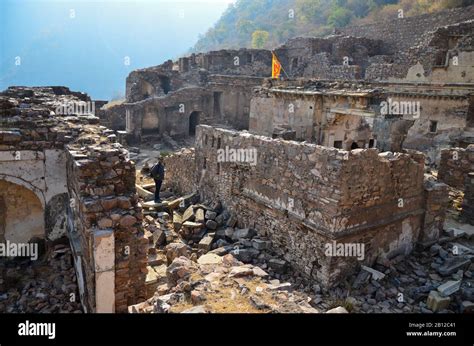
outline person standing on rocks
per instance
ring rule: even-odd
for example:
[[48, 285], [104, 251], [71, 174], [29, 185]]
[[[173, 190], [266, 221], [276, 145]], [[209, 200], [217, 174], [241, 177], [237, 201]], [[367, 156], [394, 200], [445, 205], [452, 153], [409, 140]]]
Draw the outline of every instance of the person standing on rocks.
[[161, 203], [160, 194], [160, 190], [164, 179], [165, 171], [163, 160], [160, 156], [158, 159], [158, 163], [153, 166], [151, 170], [151, 175], [153, 178], [155, 182], [155, 193], [154, 202], [157, 203]]

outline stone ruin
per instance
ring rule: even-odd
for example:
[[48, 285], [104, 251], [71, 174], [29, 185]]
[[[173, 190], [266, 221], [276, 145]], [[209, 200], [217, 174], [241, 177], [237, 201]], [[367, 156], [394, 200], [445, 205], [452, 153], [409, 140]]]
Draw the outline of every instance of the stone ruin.
[[[53, 298], [43, 292], [41, 280], [31, 281], [29, 264], [0, 263], [0, 311], [57, 312], [340, 312], [460, 312], [473, 311], [473, 245], [474, 104], [472, 36], [474, 6], [392, 22], [339, 29], [326, 38], [294, 38], [275, 50], [287, 74], [278, 80], [270, 80], [272, 54], [269, 50], [241, 49], [196, 54], [130, 73], [126, 81], [126, 100], [96, 109], [98, 114], [58, 113], [58, 106], [92, 102], [88, 96], [62, 87], [12, 87], [0, 94], [0, 242], [37, 243], [58, 274], [52, 274]], [[166, 176], [162, 203], [153, 203], [154, 185], [146, 173], [158, 154], [165, 154]], [[59, 302], [71, 293], [79, 295], [76, 304]], [[26, 279], [17, 274], [19, 268], [28, 268]]]
[[87, 312], [126, 312], [128, 306], [144, 298], [146, 258], [143, 249], [144, 236], [141, 221], [142, 216], [135, 188], [135, 165], [128, 158], [128, 152], [116, 140], [116, 134], [98, 124], [99, 119], [92, 115], [60, 115], [54, 113], [59, 105], [92, 101], [87, 95], [70, 92], [67, 88], [13, 88], [8, 89], [0, 95], [1, 109], [1, 121], [0, 144], [1, 162], [0, 181], [3, 188], [0, 197], [3, 207], [1, 237], [13, 243], [37, 242], [54, 244], [66, 236], [70, 240], [77, 277], [77, 285], [83, 308]]

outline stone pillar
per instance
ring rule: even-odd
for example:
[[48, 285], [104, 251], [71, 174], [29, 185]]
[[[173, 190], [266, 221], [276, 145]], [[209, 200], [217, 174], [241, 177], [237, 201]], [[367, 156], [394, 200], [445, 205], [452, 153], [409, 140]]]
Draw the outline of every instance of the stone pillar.
[[145, 278], [146, 278], [147, 244], [141, 224], [142, 215], [135, 189], [135, 165], [127, 158], [128, 154], [124, 149], [114, 145], [114, 147], [98, 146], [90, 147], [83, 150], [68, 150], [68, 184], [69, 194], [74, 202], [71, 206], [71, 228], [74, 228], [77, 239], [76, 253], [80, 256], [81, 268], [77, 267], [84, 279], [85, 285], [83, 303], [89, 312], [113, 312], [122, 313], [127, 312], [128, 306], [144, 300], [146, 296]]
[[111, 230], [96, 230], [92, 232], [93, 240], [94, 265], [95, 273], [95, 301], [96, 307], [95, 312], [100, 313], [115, 313], [115, 246], [114, 231], [110, 229]]
[[424, 187], [425, 193], [425, 210], [423, 226], [419, 241], [423, 244], [430, 245], [438, 240], [442, 232], [446, 214], [446, 211], [449, 201], [448, 185], [437, 181], [429, 175], [425, 175]]
[[462, 216], [464, 220], [474, 226], [474, 172], [470, 172], [465, 179], [465, 185], [464, 198], [462, 206]]

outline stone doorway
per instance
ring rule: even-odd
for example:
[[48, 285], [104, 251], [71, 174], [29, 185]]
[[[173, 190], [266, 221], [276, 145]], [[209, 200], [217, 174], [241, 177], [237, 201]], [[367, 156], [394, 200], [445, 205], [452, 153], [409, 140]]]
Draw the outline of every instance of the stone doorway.
[[199, 125], [200, 116], [200, 112], [196, 111], [192, 112], [189, 118], [189, 136], [195, 136], [196, 132], [196, 128], [198, 124]]

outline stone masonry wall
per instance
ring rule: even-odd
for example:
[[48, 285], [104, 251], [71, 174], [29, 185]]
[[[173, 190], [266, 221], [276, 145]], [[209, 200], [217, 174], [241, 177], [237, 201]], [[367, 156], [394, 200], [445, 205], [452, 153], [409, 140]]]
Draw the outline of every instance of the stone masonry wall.
[[469, 20], [474, 17], [474, 6], [459, 8], [441, 11], [436, 13], [423, 15], [414, 17], [409, 17], [401, 19], [395, 18], [391, 21], [381, 23], [381, 22], [358, 26], [354, 26], [338, 29], [342, 34], [350, 36], [370, 38], [370, 39], [383, 40], [386, 44], [387, 50], [393, 53], [409, 49], [411, 47], [416, 45], [419, 39], [425, 32], [434, 30], [436, 28]]
[[[128, 158], [128, 152], [117, 143], [114, 131], [98, 125], [99, 119], [91, 114], [56, 114], [57, 106], [90, 100], [86, 94], [72, 92], [63, 87], [12, 87], [0, 94], [0, 180], [4, 183], [13, 183], [21, 185], [37, 195], [41, 202], [45, 228], [50, 224], [51, 232], [46, 229], [47, 241], [52, 241], [67, 234], [73, 250], [77, 281], [82, 304], [86, 312], [126, 312], [128, 306], [144, 299], [145, 295], [146, 258], [147, 242], [144, 238], [141, 222], [142, 215], [135, 189], [135, 166]], [[58, 232], [57, 223], [64, 224], [64, 234]]]
[[[72, 200], [71, 209], [76, 224], [72, 233], [80, 245], [88, 299], [87, 302], [89, 311], [102, 312], [126, 312], [128, 306], [145, 299], [146, 253], [146, 242], [141, 224], [142, 215], [135, 189], [135, 166], [127, 157], [128, 153], [118, 145], [113, 148], [103, 149], [97, 145], [84, 150], [77, 147], [70, 147], [68, 153], [68, 183], [69, 193]], [[100, 243], [104, 238], [109, 240], [109, 246], [100, 248]]]
[[469, 145], [467, 149], [459, 148], [442, 149], [441, 158], [438, 175], [439, 180], [457, 189], [464, 190], [466, 177], [470, 172], [474, 171], [474, 145]]
[[179, 152], [165, 157], [164, 162], [166, 172], [165, 177], [166, 184], [175, 191], [181, 194], [186, 194], [195, 192], [197, 189], [197, 184], [195, 164], [195, 149], [184, 149]]
[[463, 210], [462, 212], [462, 216], [466, 221], [472, 225], [474, 225], [474, 171], [468, 174], [465, 180], [465, 189], [464, 198], [462, 206]]
[[441, 234], [446, 216], [446, 211], [449, 204], [449, 199], [448, 186], [445, 184], [437, 181], [430, 175], [425, 175], [425, 213], [423, 231], [420, 237], [420, 242], [426, 245], [430, 245], [438, 240]]
[[[199, 125], [196, 140], [196, 161], [200, 192], [203, 200], [220, 200], [238, 219], [241, 227], [252, 227], [270, 238], [275, 249], [300, 272], [329, 286], [348, 276], [361, 263], [355, 258], [325, 256], [324, 249], [328, 242], [357, 242], [366, 245], [365, 257], [361, 262], [370, 265], [379, 257], [388, 257], [409, 253], [418, 239], [423, 221], [425, 199], [423, 184], [423, 166], [424, 156], [418, 153], [403, 154], [379, 153], [376, 149], [356, 150], [350, 152], [309, 144], [278, 140]], [[257, 160], [255, 165], [245, 162], [219, 162], [218, 149], [257, 149]]]

